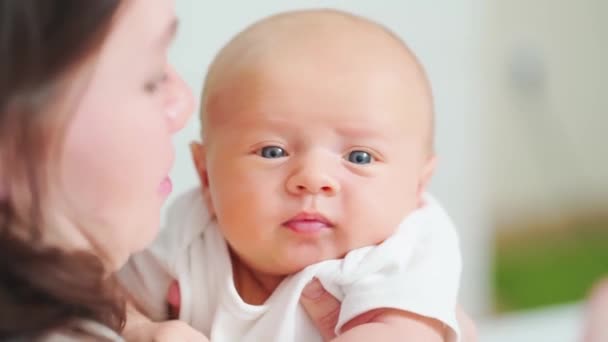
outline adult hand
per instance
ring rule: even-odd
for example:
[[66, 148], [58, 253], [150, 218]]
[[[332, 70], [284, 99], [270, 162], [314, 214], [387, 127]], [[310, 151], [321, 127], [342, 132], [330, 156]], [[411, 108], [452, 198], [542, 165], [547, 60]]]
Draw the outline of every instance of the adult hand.
[[[335, 327], [337, 323], [340, 310], [341, 303], [323, 288], [320, 282], [315, 279], [305, 287], [300, 302], [325, 341], [330, 341], [336, 337], [335, 332]], [[477, 335], [475, 326], [473, 321], [464, 311], [459, 305], [457, 311], [457, 318], [460, 328], [463, 342], [477, 342]], [[348, 326], [355, 326], [366, 323], [373, 318], [373, 314], [368, 316], [364, 314], [356, 318], [352, 321], [348, 322]]]
[[126, 325], [122, 332], [124, 339], [128, 341], [145, 342], [167, 342], [176, 341], [199, 342], [210, 342], [201, 332], [196, 330], [183, 321], [174, 320], [159, 322], [154, 322], [140, 312], [129, 302], [127, 305], [127, 318]]
[[123, 332], [123, 336], [127, 341], [148, 342], [170, 342], [174, 341], [197, 342], [209, 342], [209, 340], [201, 333], [197, 331], [184, 322], [176, 320], [170, 320], [172, 321], [160, 322], [150, 322], [134, 325], [130, 329], [126, 329]]
[[[313, 323], [320, 333], [324, 341], [329, 341], [336, 337], [334, 330], [338, 320], [341, 303], [322, 287], [321, 283], [315, 279], [304, 288], [300, 301]], [[475, 326], [471, 318], [470, 318], [459, 305], [457, 309], [457, 318], [461, 330], [463, 342], [477, 342], [477, 336]], [[170, 318], [177, 318], [179, 314], [180, 303], [181, 301], [178, 284], [175, 280], [171, 285], [168, 292], [167, 299], [169, 306]], [[362, 315], [347, 324], [350, 326], [355, 326], [361, 324], [367, 323], [373, 316]]]

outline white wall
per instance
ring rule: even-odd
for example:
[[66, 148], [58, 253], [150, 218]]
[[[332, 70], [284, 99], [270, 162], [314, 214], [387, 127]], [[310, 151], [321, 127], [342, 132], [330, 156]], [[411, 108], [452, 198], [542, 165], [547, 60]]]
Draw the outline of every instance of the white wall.
[[[608, 2], [604, 0], [493, 0], [486, 23], [486, 36], [483, 53], [487, 62], [486, 83], [489, 89], [488, 103], [484, 108], [489, 130], [495, 133], [490, 141], [491, 156], [492, 206], [501, 218], [517, 217], [523, 220], [544, 215], [548, 217], [559, 218], [560, 214], [577, 214], [581, 211], [597, 210], [601, 212], [608, 202], [608, 165], [606, 129], [608, 129], [608, 97], [605, 92], [608, 73]], [[538, 85], [527, 88], [514, 81], [511, 68], [514, 64], [525, 74], [536, 73], [540, 76]]]
[[[477, 62], [479, 40], [477, 20], [480, 0], [463, 0], [457, 1], [427, 0], [423, 1], [403, 0], [295, 1], [266, 0], [250, 1], [235, 0], [215, 1], [191, 0], [177, 0], [177, 10], [181, 21], [179, 33], [170, 57], [189, 84], [199, 93], [206, 68], [214, 54], [229, 38], [254, 20], [282, 10], [322, 6], [345, 9], [376, 20], [387, 26], [403, 37], [419, 56], [427, 69], [436, 95], [437, 117], [437, 143], [440, 160], [439, 171], [432, 186], [436, 195], [441, 199], [460, 228], [465, 262], [462, 297], [467, 309], [474, 313], [487, 311], [487, 272], [489, 257], [488, 251], [490, 231], [486, 226], [483, 185], [479, 147], [481, 143], [478, 100], [479, 96]], [[175, 140], [177, 148], [177, 163], [172, 173], [175, 186], [175, 194], [196, 184], [196, 179], [189, 157], [187, 143], [196, 138], [199, 130], [197, 118], [193, 117], [189, 125]]]

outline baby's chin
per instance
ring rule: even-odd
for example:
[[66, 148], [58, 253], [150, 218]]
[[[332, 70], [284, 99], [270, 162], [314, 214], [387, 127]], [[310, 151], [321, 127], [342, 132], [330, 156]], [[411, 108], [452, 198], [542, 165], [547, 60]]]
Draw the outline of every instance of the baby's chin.
[[271, 271], [269, 268], [265, 273], [269, 273], [282, 276], [292, 275], [301, 271], [307, 267], [323, 261], [342, 258], [346, 253], [340, 253], [333, 251], [329, 252], [309, 251], [290, 251], [290, 254], [286, 256], [277, 262], [275, 264]]
[[342, 259], [350, 252], [357, 249], [377, 245], [387, 238], [379, 236], [375, 238], [373, 243], [369, 243], [364, 241], [351, 241], [349, 246], [339, 246], [336, 244], [315, 245], [295, 246], [290, 246], [289, 250], [284, 250], [279, 253], [275, 254], [275, 262], [271, 265], [265, 265], [266, 273], [284, 276], [292, 275], [301, 271], [307, 267], [327, 260]]

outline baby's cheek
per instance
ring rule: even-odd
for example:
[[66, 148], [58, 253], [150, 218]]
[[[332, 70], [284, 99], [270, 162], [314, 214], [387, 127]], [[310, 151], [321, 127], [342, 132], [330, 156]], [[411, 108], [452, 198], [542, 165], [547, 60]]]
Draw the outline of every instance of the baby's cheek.
[[405, 215], [402, 206], [395, 206], [392, 208], [384, 208], [384, 210], [376, 213], [368, 221], [368, 226], [364, 228], [368, 244], [377, 244], [382, 242], [395, 233], [396, 230], [400, 223], [405, 217]]

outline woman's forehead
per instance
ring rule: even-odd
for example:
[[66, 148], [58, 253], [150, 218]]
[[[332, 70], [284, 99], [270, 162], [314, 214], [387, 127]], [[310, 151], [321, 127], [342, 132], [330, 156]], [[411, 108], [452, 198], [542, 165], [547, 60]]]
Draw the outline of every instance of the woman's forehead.
[[137, 47], [148, 50], [151, 49], [165, 49], [171, 41], [177, 28], [177, 21], [172, 0], [130, 0], [125, 2], [122, 8], [118, 14], [114, 25], [109, 37], [110, 44], [115, 43], [122, 45], [133, 47]]

